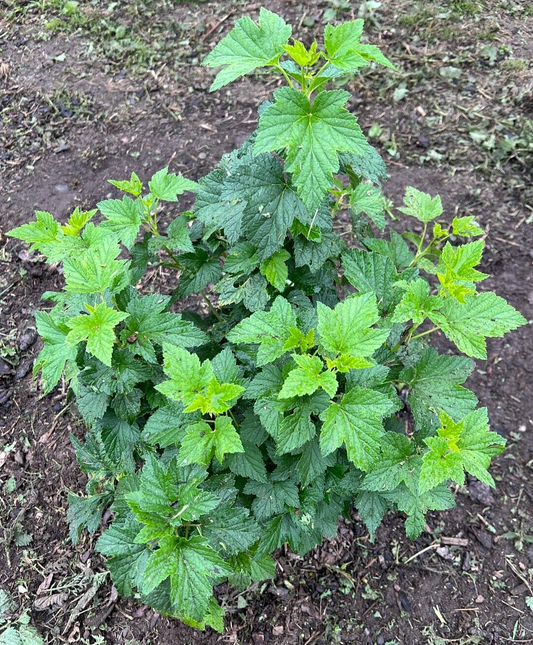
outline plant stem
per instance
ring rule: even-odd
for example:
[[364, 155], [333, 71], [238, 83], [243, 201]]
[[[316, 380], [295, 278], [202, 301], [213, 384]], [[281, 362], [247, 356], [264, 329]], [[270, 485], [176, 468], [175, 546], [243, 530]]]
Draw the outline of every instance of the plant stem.
[[289, 87], [294, 88], [294, 86], [292, 80], [278, 62], [275, 66], [276, 69], [282, 73], [286, 80], [289, 85]]
[[211, 313], [216, 317], [219, 322], [224, 322], [223, 318], [222, 318], [206, 295], [204, 290], [203, 290], [199, 292], [199, 294], [207, 305]]
[[235, 416], [232, 410], [230, 408], [229, 413], [231, 417], [234, 422], [236, 428], [240, 427]]
[[415, 335], [410, 338], [410, 340], [415, 340], [413, 339], [419, 338], [438, 330], [439, 328], [437, 327], [435, 327]]

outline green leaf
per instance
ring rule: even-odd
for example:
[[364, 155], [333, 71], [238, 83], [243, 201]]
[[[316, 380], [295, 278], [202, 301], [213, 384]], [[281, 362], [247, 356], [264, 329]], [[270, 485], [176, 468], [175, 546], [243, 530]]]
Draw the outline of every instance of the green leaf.
[[46, 255], [48, 247], [55, 242], [57, 238], [62, 232], [59, 224], [50, 213], [41, 211], [36, 211], [36, 220], [32, 222], [13, 229], [7, 234], [11, 237], [14, 237], [23, 241], [31, 243], [30, 251], [38, 250]]
[[380, 440], [381, 455], [379, 459], [365, 477], [361, 485], [361, 489], [380, 492], [394, 490], [400, 483], [405, 482], [409, 485], [415, 476], [418, 480], [420, 465], [420, 457], [412, 455], [414, 444], [404, 435], [393, 432], [387, 432]]
[[186, 428], [191, 422], [191, 415], [183, 412], [183, 405], [170, 400], [165, 406], [159, 408], [148, 418], [142, 432], [142, 439], [151, 445], [159, 445], [162, 449], [172, 445], [178, 446], [185, 435]]
[[398, 270], [402, 270], [408, 267], [414, 259], [414, 255], [410, 251], [408, 245], [400, 235], [391, 229], [389, 233], [390, 241], [377, 238], [364, 238], [362, 241], [367, 248], [379, 254], [390, 258]]
[[371, 539], [373, 539], [376, 531], [389, 507], [387, 500], [377, 492], [364, 490], [356, 495], [355, 505], [360, 516], [369, 532]]
[[279, 428], [275, 434], [277, 443], [277, 454], [279, 455], [294, 451], [313, 439], [316, 431], [315, 422], [311, 419], [312, 415], [317, 416], [329, 406], [329, 397], [323, 392], [319, 392], [311, 396], [305, 396], [299, 397], [293, 402], [288, 401], [289, 409], [289, 414], [285, 415], [279, 423]]
[[176, 537], [168, 537], [160, 540], [158, 549], [152, 552], [145, 569], [142, 590], [144, 594], [148, 594], [156, 588], [161, 582], [170, 577], [171, 591], [171, 600], [186, 616], [190, 616], [194, 621], [202, 621], [205, 617], [213, 592], [212, 588], [214, 581], [229, 573], [230, 569], [219, 555], [210, 547], [205, 539], [200, 536], [194, 536], [188, 539]]
[[471, 375], [474, 366], [473, 362], [465, 357], [439, 355], [435, 349], [429, 347], [422, 355], [414, 367], [405, 368], [400, 374], [399, 379], [409, 386], [407, 400], [415, 418], [417, 430], [422, 431], [426, 436], [437, 428], [438, 422], [437, 415], [439, 410], [443, 410], [455, 418], [462, 418], [476, 407], [478, 401], [476, 396], [469, 390], [460, 385]]
[[250, 312], [260, 311], [264, 310], [270, 299], [270, 297], [267, 291], [267, 283], [264, 277], [258, 273], [255, 273], [248, 278], [244, 284], [243, 297], [243, 304]]
[[247, 442], [243, 442], [244, 452], [232, 454], [228, 455], [227, 460], [228, 466], [231, 472], [239, 476], [259, 482], [267, 482], [267, 471], [261, 451], [258, 447], [251, 443]]
[[182, 253], [179, 257], [180, 264], [184, 266], [185, 270], [180, 277], [180, 282], [178, 288], [178, 297], [182, 299], [193, 294], [197, 294], [204, 289], [210, 283], [215, 283], [220, 279], [222, 272], [218, 256], [214, 256], [210, 254], [202, 248], [196, 246], [195, 253]]
[[355, 249], [350, 249], [342, 254], [342, 264], [345, 278], [361, 293], [375, 293], [380, 311], [387, 313], [399, 299], [399, 292], [393, 288], [399, 277], [393, 262], [390, 258], [373, 251], [366, 251]]
[[465, 237], [476, 237], [484, 234], [484, 232], [475, 222], [475, 216], [465, 216], [463, 217], [455, 217], [452, 221], [452, 231], [453, 235]]
[[67, 518], [69, 525], [69, 536], [75, 546], [78, 542], [82, 532], [86, 527], [90, 534], [94, 534], [101, 524], [102, 516], [103, 512], [112, 500], [112, 495], [108, 493], [92, 495], [85, 497], [80, 497], [70, 492], [68, 494], [68, 505]]
[[126, 596], [131, 596], [133, 587], [141, 588], [144, 574], [150, 551], [145, 544], [139, 544], [134, 541], [142, 525], [132, 518], [124, 522], [115, 521], [101, 536], [96, 545], [97, 551], [107, 556], [106, 564], [111, 574], [111, 578], [119, 593]]
[[89, 308], [89, 314], [77, 316], [66, 321], [67, 326], [71, 329], [66, 338], [66, 342], [72, 345], [75, 345], [83, 341], [87, 341], [87, 351], [107, 365], [111, 366], [111, 357], [114, 344], [116, 340], [114, 329], [118, 323], [128, 317], [127, 313], [117, 311], [109, 307], [106, 304], [102, 303], [93, 308]]
[[425, 438], [425, 442], [429, 448], [428, 452], [424, 453], [419, 486], [422, 493], [434, 488], [443, 481], [452, 480], [462, 486], [465, 480], [465, 471], [470, 473], [484, 483], [494, 487], [494, 481], [488, 470], [492, 458], [502, 452], [505, 445], [505, 440], [495, 432], [490, 432], [488, 428], [488, 416], [486, 408], [481, 408], [469, 414], [457, 423], [442, 410], [439, 415], [440, 427], [437, 431], [438, 436]]
[[143, 186], [139, 178], [135, 172], [131, 172], [130, 180], [124, 180], [120, 181], [114, 180], [109, 180], [107, 181], [120, 190], [129, 193], [136, 197], [137, 197], [141, 194]]
[[380, 184], [380, 180], [387, 177], [387, 170], [382, 158], [375, 148], [366, 142], [357, 153], [340, 153], [341, 170], [349, 176], [352, 183], [356, 183], [362, 178], [366, 179], [376, 184]]
[[260, 271], [267, 279], [269, 283], [281, 292], [285, 289], [288, 276], [288, 269], [286, 262], [291, 256], [284, 248], [275, 253], [269, 258], [263, 261], [260, 266]]
[[174, 202], [178, 201], [178, 196], [182, 194], [186, 191], [192, 192], [196, 192], [198, 185], [194, 182], [180, 175], [176, 175], [168, 172], [167, 166], [154, 174], [149, 182], [149, 189], [153, 196], [164, 201]]
[[189, 427], [183, 439], [179, 459], [181, 464], [196, 463], [208, 466], [214, 454], [220, 463], [224, 461], [224, 456], [229, 453], [243, 453], [244, 449], [239, 436], [230, 418], [226, 416], [220, 416], [215, 419], [214, 428], [210, 427], [206, 422], [201, 421]]
[[128, 284], [127, 270], [129, 263], [123, 260], [115, 260], [120, 253], [120, 248], [114, 240], [107, 238], [99, 244], [89, 248], [87, 252], [80, 257], [71, 257], [64, 260], [65, 291], [83, 294], [96, 293], [103, 293], [106, 289], [116, 294]]
[[53, 314], [42, 312], [36, 312], [35, 316], [38, 333], [44, 341], [44, 345], [35, 362], [34, 373], [41, 369], [45, 394], [49, 392], [56, 386], [65, 370], [73, 375], [73, 370], [77, 370], [75, 362], [77, 353], [76, 348], [67, 342], [69, 328], [64, 319], [56, 318]]
[[380, 439], [385, 433], [381, 419], [397, 410], [399, 406], [386, 395], [375, 390], [355, 388], [344, 394], [340, 403], [333, 403], [319, 416], [323, 422], [320, 439], [320, 447], [323, 455], [328, 455], [345, 443], [349, 460], [362, 470], [367, 471], [379, 457], [380, 451]]
[[391, 320], [393, 322], [406, 322], [411, 319], [415, 325], [419, 325], [435, 311], [439, 309], [443, 303], [443, 299], [437, 296], [430, 296], [430, 287], [426, 280], [420, 278], [411, 282], [400, 285], [405, 291], [400, 302], [396, 307]]
[[473, 294], [476, 290], [473, 283], [483, 280], [489, 276], [473, 268], [481, 261], [484, 245], [483, 239], [456, 247], [452, 247], [448, 242], [442, 251], [439, 264], [436, 270], [437, 276], [442, 287], [442, 292], [463, 303], [466, 295]]
[[447, 300], [439, 312], [434, 312], [430, 317], [434, 324], [439, 327], [450, 340], [455, 343], [459, 350], [470, 356], [483, 359], [487, 359], [486, 344], [485, 338], [503, 337], [505, 333], [514, 330], [527, 323], [525, 318], [502, 298], [491, 292], [466, 297], [464, 303]]
[[264, 152], [286, 150], [286, 171], [293, 174], [293, 182], [301, 199], [310, 211], [314, 212], [320, 205], [333, 183], [333, 174], [338, 172], [340, 166], [338, 152], [348, 152], [357, 153], [365, 145], [366, 140], [354, 116], [343, 107], [349, 97], [349, 93], [341, 90], [321, 92], [311, 104], [308, 98], [292, 88], [284, 87], [274, 92], [275, 102], [261, 114], [254, 150], [255, 155]]
[[293, 354], [293, 359], [296, 363], [297, 367], [290, 371], [284, 382], [282, 389], [279, 394], [279, 398], [284, 399], [311, 394], [321, 387], [332, 397], [335, 395], [338, 385], [335, 375], [329, 371], [322, 372], [324, 365], [322, 361], [319, 357]]
[[394, 69], [394, 67], [375, 45], [364, 45], [360, 43], [360, 38], [362, 33], [364, 22], [361, 18], [357, 20], [344, 22], [336, 26], [329, 24], [326, 25], [324, 36], [324, 40], [329, 62], [337, 68], [346, 71], [353, 71], [368, 64], [371, 61], [375, 61], [382, 65]]
[[293, 508], [299, 508], [300, 503], [298, 493], [298, 489], [295, 483], [291, 481], [271, 481], [264, 483], [250, 481], [245, 485], [244, 492], [256, 496], [252, 504], [252, 510], [257, 520], [261, 522], [273, 516], [285, 511], [286, 506]]
[[338, 355], [345, 354], [359, 358], [364, 358], [369, 356], [385, 342], [389, 334], [389, 330], [371, 328], [379, 319], [375, 293], [368, 293], [349, 297], [344, 301], [340, 303], [332, 310], [321, 302], [317, 302], [318, 324], [318, 332], [320, 336], [320, 342], [325, 351]]
[[299, 234], [294, 241], [294, 258], [296, 267], [308, 267], [311, 272], [315, 274], [321, 269], [326, 261], [330, 258], [336, 259], [343, 247], [342, 243], [338, 235], [329, 231], [325, 231], [321, 233], [321, 239], [317, 241], [309, 239]]
[[200, 180], [198, 192], [194, 207], [194, 213], [197, 219], [205, 224], [209, 230], [222, 229], [230, 244], [237, 243], [241, 235], [243, 213], [246, 203], [242, 201], [234, 203], [222, 197], [227, 177], [225, 170], [216, 169]]
[[245, 239], [256, 247], [258, 259], [262, 261], [268, 258], [283, 246], [287, 231], [291, 226], [295, 217], [308, 221], [309, 215], [302, 201], [288, 183], [284, 173], [284, 168], [276, 158], [269, 154], [254, 156], [248, 154], [239, 163], [226, 180], [222, 192], [222, 197], [229, 205], [242, 204], [242, 221], [237, 235], [243, 235]]
[[140, 230], [142, 219], [142, 213], [140, 203], [125, 196], [122, 200], [114, 199], [106, 200], [98, 203], [97, 206], [100, 211], [107, 221], [102, 224], [102, 227], [111, 231], [116, 234], [120, 240], [128, 249], [132, 247]]
[[204, 60], [203, 64], [212, 67], [223, 67], [211, 86], [210, 91], [215, 91], [242, 76], [258, 68], [274, 64], [283, 53], [292, 31], [291, 27], [279, 16], [261, 7], [258, 26], [247, 16], [240, 18], [226, 37], [221, 40]]
[[106, 453], [106, 457], [116, 464], [121, 470], [130, 472], [135, 470], [135, 463], [133, 455], [133, 451], [136, 443], [139, 439], [140, 433], [136, 423], [129, 423], [118, 417], [111, 411], [107, 411], [106, 413], [98, 423], [97, 428], [99, 434]]
[[127, 347], [132, 353], [139, 354], [151, 363], [156, 361], [153, 343], [161, 345], [166, 344], [184, 348], [197, 346], [207, 342], [207, 336], [191, 322], [182, 320], [181, 315], [165, 311], [169, 304], [169, 297], [156, 295], [139, 296], [136, 292], [126, 307], [126, 311], [129, 315], [124, 329], [121, 333], [121, 340], [127, 342]]
[[403, 483], [396, 490], [382, 494], [386, 499], [396, 504], [399, 511], [405, 512], [408, 516], [405, 526], [407, 536], [411, 539], [415, 539], [423, 532], [425, 525], [425, 515], [428, 510], [446, 510], [454, 506], [454, 499], [451, 492], [445, 485], [441, 485], [430, 491], [425, 492], [421, 492], [416, 485], [408, 486]]
[[365, 213], [381, 231], [385, 228], [385, 219], [383, 195], [379, 189], [366, 183], [360, 182], [350, 195], [350, 207], [356, 214]]
[[259, 538], [261, 533], [258, 525], [250, 516], [248, 509], [234, 506], [233, 502], [219, 506], [203, 520], [202, 532], [208, 540], [213, 548], [221, 552], [226, 556], [243, 552], [255, 543]]
[[440, 195], [433, 198], [428, 194], [420, 191], [412, 187], [407, 187], [404, 198], [404, 206], [397, 209], [405, 214], [413, 217], [425, 223], [437, 218], [442, 214], [443, 210]]
[[170, 224], [167, 230], [168, 241], [166, 245], [169, 249], [174, 250], [190, 252], [194, 252], [194, 248], [190, 237], [189, 220], [184, 216], [179, 216]]
[[296, 316], [291, 306], [287, 300], [280, 296], [274, 301], [269, 312], [257, 312], [242, 321], [228, 333], [227, 338], [231, 343], [256, 343], [260, 345], [257, 356], [257, 365], [261, 366], [271, 362], [285, 353], [285, 343], [290, 337], [292, 328], [296, 327]]
[[297, 464], [297, 471], [301, 481], [301, 485], [305, 488], [313, 483], [316, 479], [324, 474], [328, 465], [332, 465], [329, 457], [323, 457], [320, 449], [318, 440], [315, 438], [304, 445], [300, 458]]

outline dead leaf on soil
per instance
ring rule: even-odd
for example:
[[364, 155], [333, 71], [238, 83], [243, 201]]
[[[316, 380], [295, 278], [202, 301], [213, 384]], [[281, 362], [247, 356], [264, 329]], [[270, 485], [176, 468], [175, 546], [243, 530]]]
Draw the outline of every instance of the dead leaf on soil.
[[42, 596], [38, 598], [34, 601], [34, 608], [38, 611], [43, 611], [54, 605], [60, 607], [69, 599], [69, 594], [65, 593], [58, 593], [48, 596]]

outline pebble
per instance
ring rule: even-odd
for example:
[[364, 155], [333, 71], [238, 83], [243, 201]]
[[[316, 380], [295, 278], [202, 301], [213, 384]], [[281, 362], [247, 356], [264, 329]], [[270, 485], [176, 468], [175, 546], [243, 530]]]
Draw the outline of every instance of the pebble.
[[54, 187], [55, 191], [56, 191], [60, 193], [66, 193], [70, 190], [69, 189], [68, 185], [64, 184], [59, 184]]
[[0, 377], [4, 376], [8, 376], [12, 374], [12, 370], [10, 365], [7, 362], [0, 358]]
[[27, 359], [23, 361], [22, 362], [16, 371], [14, 376], [15, 380], [19, 380], [23, 378], [27, 375], [30, 370], [32, 365], [31, 360]]
[[35, 329], [29, 328], [24, 331], [21, 335], [19, 341], [19, 351], [24, 352], [28, 350], [35, 342], [37, 338], [37, 334]]
[[468, 489], [470, 496], [473, 501], [486, 506], [491, 506], [494, 502], [494, 498], [492, 493], [490, 487], [486, 484], [477, 480], [472, 480], [468, 485]]

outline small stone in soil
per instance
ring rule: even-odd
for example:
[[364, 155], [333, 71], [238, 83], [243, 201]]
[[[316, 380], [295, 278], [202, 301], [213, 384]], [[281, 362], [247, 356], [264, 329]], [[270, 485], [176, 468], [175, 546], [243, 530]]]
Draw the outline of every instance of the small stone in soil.
[[21, 364], [16, 371], [14, 376], [15, 380], [19, 380], [23, 378], [23, 377], [27, 375], [31, 368], [31, 362], [30, 360], [26, 360], [21, 363]]
[[37, 338], [37, 334], [34, 328], [29, 328], [22, 333], [19, 340], [19, 351], [24, 352], [28, 350], [35, 342]]
[[494, 498], [492, 493], [490, 487], [486, 484], [477, 480], [473, 480], [468, 485], [468, 489], [472, 500], [485, 506], [491, 506], [494, 502]]

